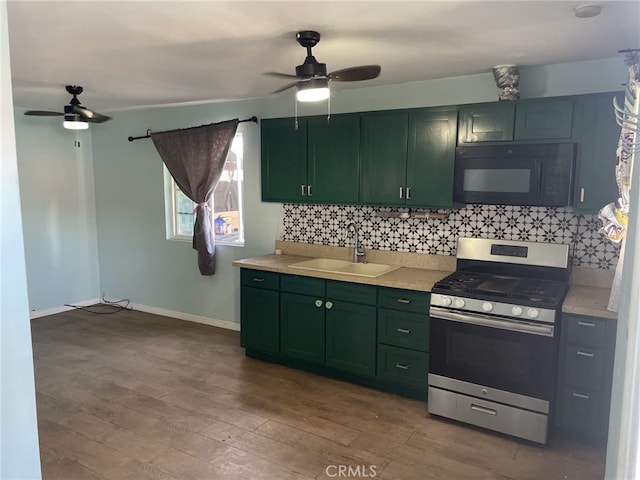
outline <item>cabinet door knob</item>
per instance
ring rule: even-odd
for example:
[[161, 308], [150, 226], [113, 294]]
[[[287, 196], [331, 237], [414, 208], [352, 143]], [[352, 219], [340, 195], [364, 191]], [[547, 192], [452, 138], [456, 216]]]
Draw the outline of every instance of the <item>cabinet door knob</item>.
[[315, 306], [318, 308], [322, 307], [323, 303], [322, 300], [317, 299], [316, 301], [315, 299]]
[[325, 304], [325, 308], [329, 310], [333, 308], [333, 303], [329, 301], [328, 300]]

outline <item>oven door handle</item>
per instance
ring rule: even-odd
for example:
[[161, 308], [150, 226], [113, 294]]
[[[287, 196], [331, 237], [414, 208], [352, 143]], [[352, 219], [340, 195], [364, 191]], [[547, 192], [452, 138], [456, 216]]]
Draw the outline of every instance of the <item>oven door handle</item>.
[[496, 328], [523, 333], [540, 335], [543, 336], [553, 337], [554, 333], [554, 326], [548, 326], [536, 325], [524, 322], [498, 319], [482, 315], [476, 314], [471, 315], [455, 312], [432, 306], [430, 309], [430, 316], [436, 318], [463, 323]]

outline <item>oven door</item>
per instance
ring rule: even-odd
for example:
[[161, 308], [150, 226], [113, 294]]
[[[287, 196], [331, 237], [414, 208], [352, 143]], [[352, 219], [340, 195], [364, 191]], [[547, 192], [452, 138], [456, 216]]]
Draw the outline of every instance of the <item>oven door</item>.
[[430, 373], [458, 380], [543, 400], [551, 401], [555, 390], [557, 346], [554, 325], [519, 321], [501, 317], [454, 311], [437, 307], [430, 307]]

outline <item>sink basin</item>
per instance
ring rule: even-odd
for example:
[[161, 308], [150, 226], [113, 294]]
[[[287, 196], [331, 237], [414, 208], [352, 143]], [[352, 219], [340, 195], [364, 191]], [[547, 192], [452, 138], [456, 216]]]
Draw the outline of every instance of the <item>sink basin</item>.
[[317, 258], [289, 265], [288, 267], [319, 271], [346, 274], [370, 277], [376, 277], [400, 268], [399, 266], [371, 263], [354, 263], [349, 261], [333, 259]]

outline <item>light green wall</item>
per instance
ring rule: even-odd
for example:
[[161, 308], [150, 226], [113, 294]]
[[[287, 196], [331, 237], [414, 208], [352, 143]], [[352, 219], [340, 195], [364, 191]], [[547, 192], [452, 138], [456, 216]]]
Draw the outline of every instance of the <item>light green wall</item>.
[[0, 478], [16, 480], [35, 480], [41, 478], [36, 411], [31, 335], [28, 310], [27, 286], [20, 203], [11, 82], [6, 2], [0, 1], [0, 185], [0, 293]]
[[100, 297], [95, 212], [95, 200], [91, 134], [90, 130], [75, 132], [63, 129], [61, 117], [39, 117], [23, 116], [23, 109], [15, 109], [16, 136], [26, 256], [29, 303], [31, 311], [43, 311]]
[[[195, 253], [189, 244], [165, 240], [162, 163], [150, 140], [127, 141], [128, 136], [144, 135], [148, 128], [158, 131], [191, 126], [255, 115], [261, 118], [293, 116], [293, 91], [263, 99], [112, 113], [115, 120], [92, 128], [93, 140], [101, 288], [111, 298], [128, 298], [139, 304], [239, 323], [239, 271], [230, 264], [235, 259], [272, 252], [281, 220], [281, 205], [260, 202], [260, 146], [259, 125], [241, 124], [245, 142], [244, 193], [246, 244], [244, 248], [218, 246], [218, 271], [212, 278], [198, 275]], [[334, 113], [383, 109], [468, 103], [496, 100], [499, 92], [490, 73], [392, 86], [348, 89], [334, 92], [330, 106]], [[520, 84], [523, 97], [568, 95], [619, 90], [627, 75], [622, 59], [614, 59], [522, 69]], [[326, 113], [326, 103], [312, 106], [300, 105], [299, 115]]]

